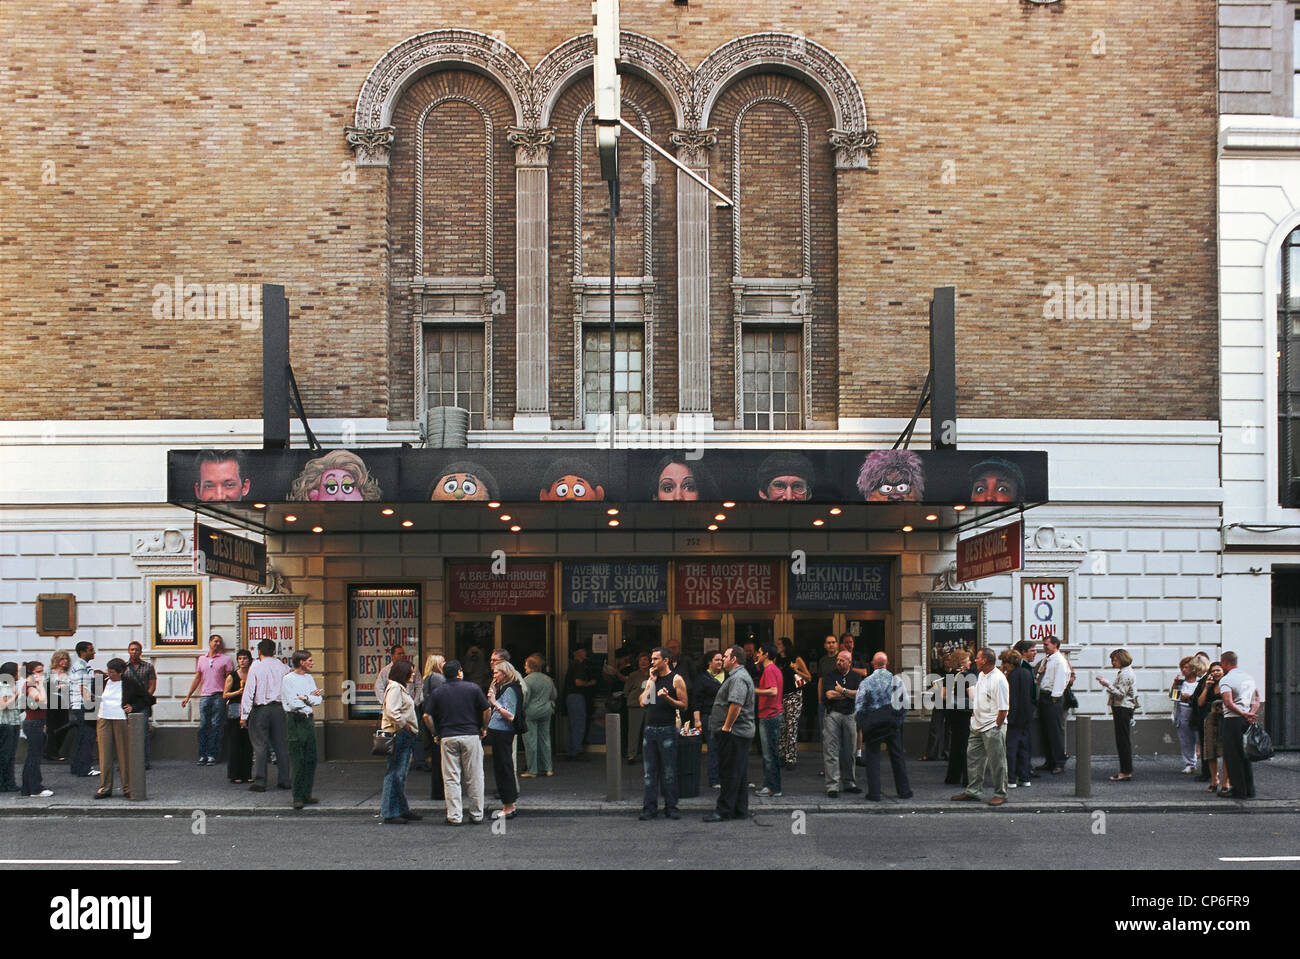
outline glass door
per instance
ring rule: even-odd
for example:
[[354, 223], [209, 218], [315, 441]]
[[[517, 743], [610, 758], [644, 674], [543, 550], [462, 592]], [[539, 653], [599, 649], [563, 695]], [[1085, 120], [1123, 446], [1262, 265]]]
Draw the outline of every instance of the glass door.
[[452, 622], [452, 643], [447, 658], [458, 660], [462, 665], [464, 677], [467, 681], [477, 682], [485, 691], [492, 680], [489, 663], [491, 652], [496, 647], [496, 626], [494, 618], [456, 619]]

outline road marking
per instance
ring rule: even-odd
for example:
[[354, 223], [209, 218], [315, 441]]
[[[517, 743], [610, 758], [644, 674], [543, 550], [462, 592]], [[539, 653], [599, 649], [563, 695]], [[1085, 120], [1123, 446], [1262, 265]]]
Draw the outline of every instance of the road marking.
[[1224, 862], [1300, 862], [1300, 856], [1266, 856], [1262, 857], [1220, 857], [1219, 861]]
[[38, 864], [63, 865], [152, 865], [179, 864], [181, 860], [108, 860], [86, 859], [0, 859], [0, 865], [34, 865]]

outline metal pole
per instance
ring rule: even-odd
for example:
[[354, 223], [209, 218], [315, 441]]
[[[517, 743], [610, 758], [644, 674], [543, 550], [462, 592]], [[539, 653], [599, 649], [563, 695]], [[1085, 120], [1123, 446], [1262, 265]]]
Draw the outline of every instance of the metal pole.
[[149, 717], [143, 714], [132, 713], [128, 717], [128, 755], [120, 758], [128, 770], [131, 784], [131, 800], [136, 801], [147, 799], [145, 763], [145, 743], [148, 730]]
[[610, 442], [611, 450], [615, 448], [616, 442], [615, 408], [615, 378], [616, 356], [615, 352], [616, 314], [615, 287], [616, 270], [615, 259], [615, 233], [619, 199], [617, 178], [609, 181], [610, 197], [610, 227], [609, 232], [610, 266], [609, 313], [610, 337], [609, 382]]
[[605, 745], [606, 749], [606, 800], [619, 802], [622, 798], [622, 769], [620, 744], [621, 740], [621, 716], [617, 713], [607, 713]]
[[687, 175], [720, 199], [719, 207], [727, 208], [734, 207], [734, 202], [705, 179], [669, 153], [624, 119], [620, 118], [620, 125]]
[[1091, 792], [1091, 753], [1092, 749], [1091, 716], [1080, 716], [1076, 714], [1075, 721], [1076, 740], [1075, 745], [1076, 775], [1075, 795], [1079, 797], [1089, 797]]

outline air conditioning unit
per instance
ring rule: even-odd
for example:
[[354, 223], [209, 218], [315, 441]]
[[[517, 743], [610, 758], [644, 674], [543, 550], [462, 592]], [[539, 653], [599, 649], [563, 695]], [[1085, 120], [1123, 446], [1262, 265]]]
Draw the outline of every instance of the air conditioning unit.
[[426, 443], [429, 448], [464, 448], [468, 446], [469, 410], [453, 406], [440, 406], [429, 408], [426, 413], [425, 434]]

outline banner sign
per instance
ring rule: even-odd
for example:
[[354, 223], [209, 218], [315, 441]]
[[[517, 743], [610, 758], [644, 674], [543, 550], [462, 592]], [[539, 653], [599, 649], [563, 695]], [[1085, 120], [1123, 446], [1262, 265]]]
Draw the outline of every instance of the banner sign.
[[484, 612], [505, 613], [528, 612], [552, 612], [554, 607], [554, 581], [551, 563], [515, 563], [511, 562], [504, 573], [494, 574], [489, 564], [449, 564], [446, 570], [449, 585], [449, 608], [455, 612]]
[[254, 651], [260, 641], [268, 639], [276, 643], [275, 657], [288, 664], [291, 654], [298, 648], [297, 625], [298, 614], [296, 609], [290, 608], [281, 610], [248, 610], [245, 614], [245, 647]]
[[679, 453], [658, 450], [436, 449], [369, 448], [358, 450], [172, 450], [168, 456], [168, 498], [171, 503], [275, 502], [539, 502], [751, 502], [986, 504], [1040, 503], [1048, 500], [1046, 452], [876, 449], [872, 450], [697, 450]]
[[804, 574], [790, 572], [789, 608], [807, 610], [890, 610], [890, 561], [850, 563], [810, 561]]
[[779, 607], [779, 564], [774, 562], [679, 562], [676, 567], [675, 595], [677, 608], [685, 610], [771, 610]]
[[376, 717], [381, 713], [381, 707], [374, 694], [375, 681], [380, 671], [389, 661], [389, 651], [394, 644], [401, 643], [419, 669], [421, 623], [420, 588], [413, 585], [350, 585], [347, 592], [349, 677], [354, 684], [349, 711], [350, 718]]
[[1022, 638], [1034, 643], [1039, 643], [1050, 637], [1062, 646], [1068, 643], [1068, 579], [1022, 579], [1021, 584], [1021, 608]]
[[164, 583], [154, 582], [153, 587], [153, 629], [152, 644], [154, 648], [198, 648], [201, 640], [199, 614], [200, 592], [196, 583]]
[[589, 562], [575, 563], [565, 562], [562, 569], [562, 606], [565, 611], [630, 610], [666, 610], [668, 595], [667, 562]]
[[266, 548], [264, 543], [256, 542], [235, 534], [197, 523], [194, 540], [196, 572], [220, 578], [258, 585], [266, 585]]
[[965, 582], [983, 577], [1020, 570], [1022, 565], [1023, 523], [1019, 520], [1011, 524], [984, 532], [957, 542], [957, 582]]

